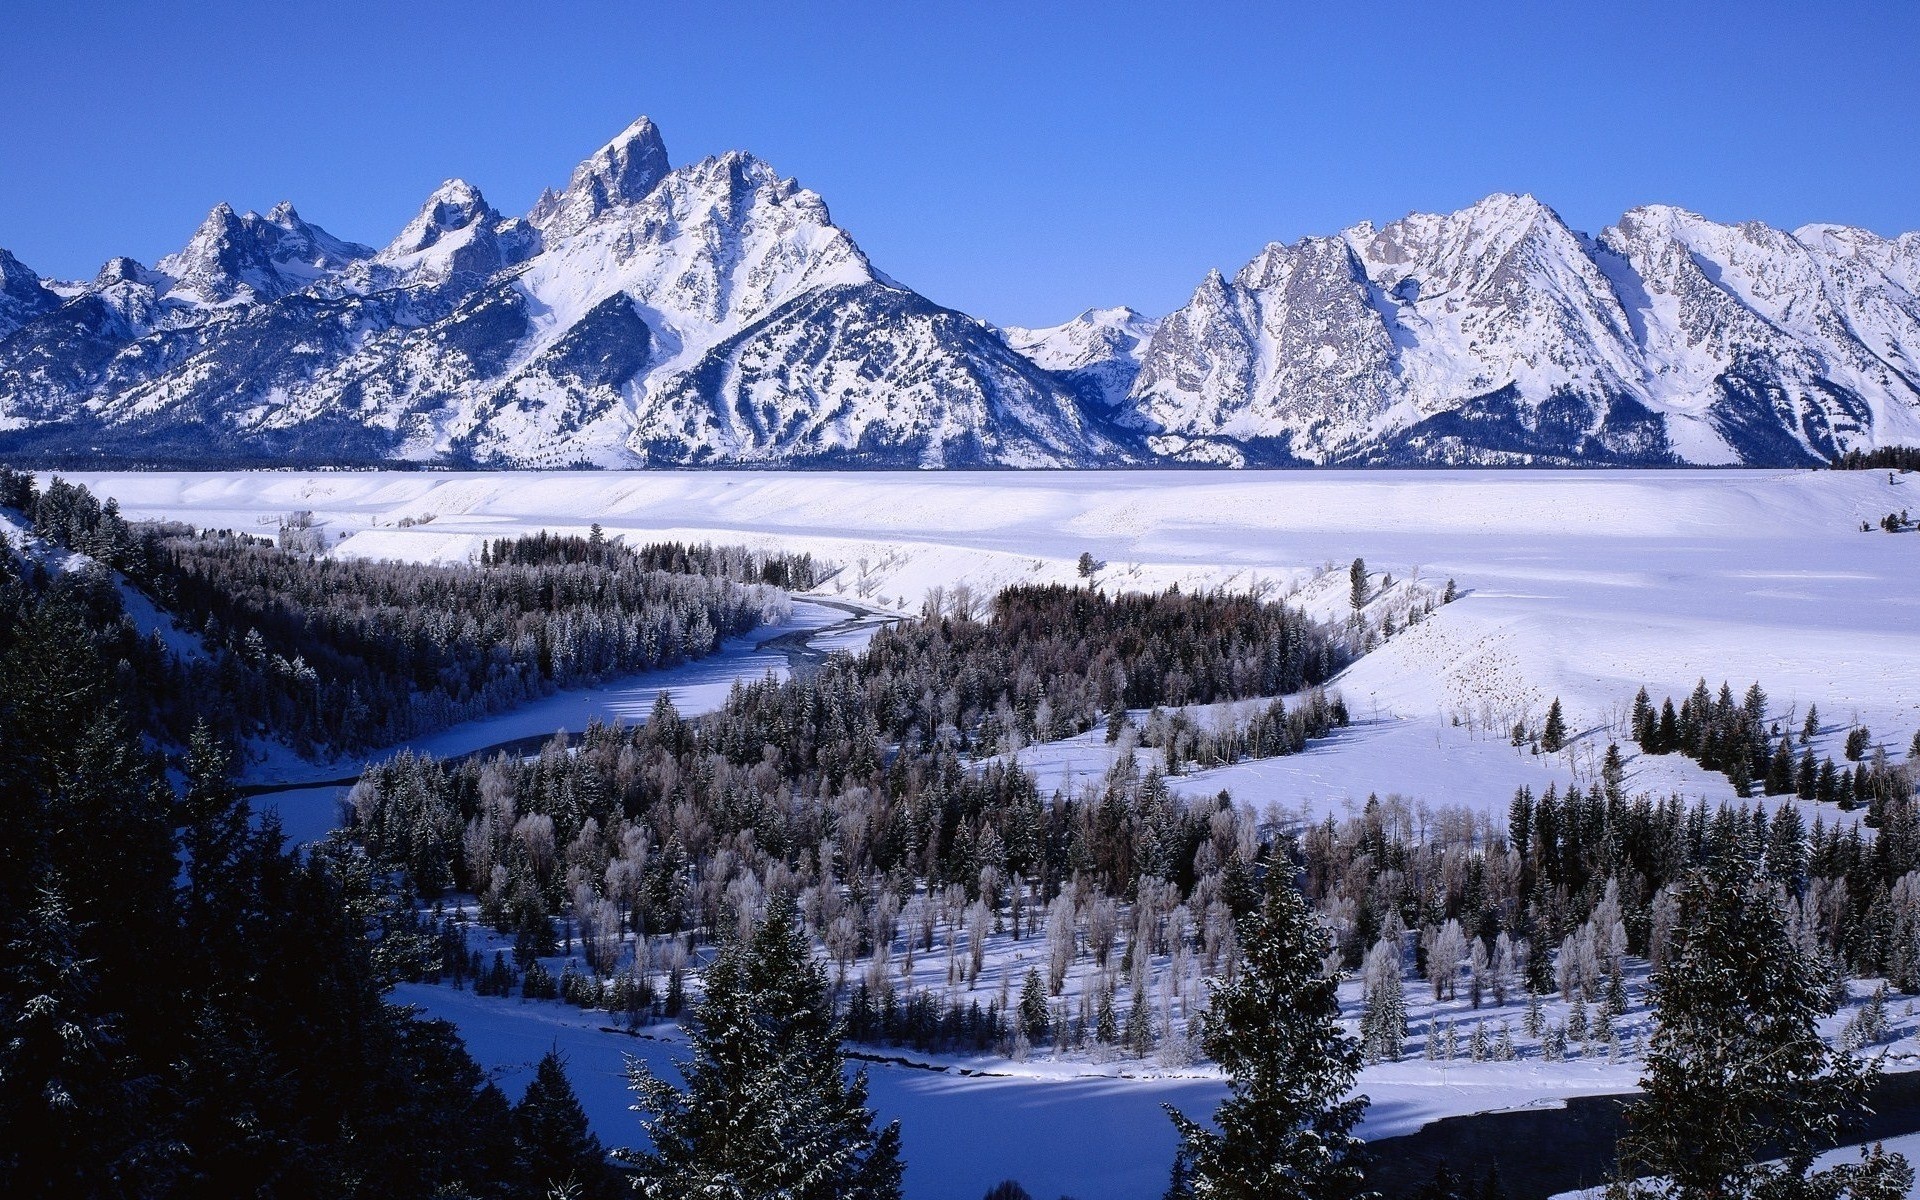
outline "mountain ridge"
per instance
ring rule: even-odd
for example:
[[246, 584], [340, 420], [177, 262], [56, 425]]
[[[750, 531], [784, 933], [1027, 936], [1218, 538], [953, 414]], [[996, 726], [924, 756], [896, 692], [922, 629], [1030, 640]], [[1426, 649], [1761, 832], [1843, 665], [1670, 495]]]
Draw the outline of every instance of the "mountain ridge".
[[1210, 270], [1184, 306], [1157, 320], [1123, 307], [1090, 309], [1057, 327], [1003, 329], [938, 304], [878, 270], [817, 195], [745, 151], [673, 166], [658, 127], [640, 117], [518, 217], [499, 213], [471, 183], [450, 178], [382, 248], [340, 240], [283, 202], [264, 216], [217, 204], [182, 249], [149, 266], [118, 257], [85, 284], [50, 283], [0, 249], [0, 454], [29, 459], [273, 465], [1018, 467], [1358, 465], [1803, 465], [1853, 449], [1920, 442], [1920, 233], [1887, 238], [1842, 226], [1721, 225], [1674, 206], [1636, 207], [1595, 236], [1575, 231], [1534, 196], [1497, 193], [1463, 209], [1269, 244], [1231, 275]]

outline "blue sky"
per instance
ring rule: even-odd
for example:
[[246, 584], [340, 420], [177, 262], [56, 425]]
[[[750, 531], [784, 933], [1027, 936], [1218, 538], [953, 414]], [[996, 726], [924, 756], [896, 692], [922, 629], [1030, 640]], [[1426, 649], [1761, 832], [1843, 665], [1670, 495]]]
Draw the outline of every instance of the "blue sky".
[[44, 275], [90, 275], [111, 253], [151, 260], [179, 245], [216, 201], [263, 210], [284, 197], [337, 234], [377, 244], [388, 239], [441, 179], [458, 174], [512, 213], [641, 112], [657, 119], [675, 162], [743, 147], [816, 190], [882, 269], [942, 302], [1005, 323], [1051, 324], [1087, 306], [1126, 303], [1157, 313], [1179, 305], [1210, 266], [1232, 271], [1267, 242], [1466, 204], [1493, 190], [1530, 191], [1591, 232], [1638, 202], [1678, 203], [1722, 220], [1849, 222], [1887, 233], [1920, 227], [1920, 101], [1915, 94], [1920, 5], [1909, 3], [1408, 2], [1294, 4], [802, 3], [221, 3], [142, 5], [67, 0], [8, 11], [0, 124], [0, 243]]

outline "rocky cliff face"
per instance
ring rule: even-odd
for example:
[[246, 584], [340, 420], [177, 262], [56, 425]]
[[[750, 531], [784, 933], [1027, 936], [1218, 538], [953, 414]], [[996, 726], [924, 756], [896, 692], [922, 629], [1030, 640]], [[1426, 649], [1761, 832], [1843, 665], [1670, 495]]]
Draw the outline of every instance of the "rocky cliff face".
[[1576, 233], [1532, 197], [1495, 196], [1457, 214], [1412, 216], [1382, 228], [1358, 225], [1336, 237], [1270, 246], [1229, 281], [1212, 274], [1154, 336], [1129, 399], [1134, 417], [1157, 451], [1180, 458], [1241, 464], [1284, 455], [1319, 463], [1799, 463], [1825, 459], [1839, 450], [1920, 437], [1920, 292], [1915, 289], [1913, 234], [1891, 241], [1857, 230], [1815, 226], [1790, 234], [1755, 225], [1724, 227], [1675, 209], [1636, 209], [1595, 240]]

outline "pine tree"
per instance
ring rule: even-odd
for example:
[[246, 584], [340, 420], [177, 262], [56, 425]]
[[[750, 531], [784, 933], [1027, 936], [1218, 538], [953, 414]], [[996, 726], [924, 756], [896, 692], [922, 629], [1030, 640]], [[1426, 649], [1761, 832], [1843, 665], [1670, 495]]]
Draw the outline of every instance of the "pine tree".
[[840, 1048], [843, 1029], [833, 1016], [825, 970], [811, 959], [790, 896], [776, 893], [754, 933], [728, 939], [709, 971], [690, 1040], [695, 1055], [682, 1069], [686, 1087], [677, 1089], [631, 1058], [627, 1069], [653, 1152], [632, 1155], [640, 1194], [655, 1198], [783, 1196], [799, 1200], [899, 1200], [901, 1185], [898, 1124], [874, 1131], [863, 1072], [848, 1078]]
[[538, 1195], [566, 1194], [584, 1200], [603, 1200], [619, 1193], [601, 1141], [589, 1131], [586, 1115], [566, 1075], [563, 1059], [552, 1049], [541, 1060], [521, 1102], [513, 1110], [512, 1121], [523, 1174]]
[[1469, 1190], [1464, 1180], [1443, 1160], [1438, 1165], [1432, 1178], [1417, 1191], [1413, 1193], [1414, 1200], [1469, 1200]]
[[1565, 747], [1568, 732], [1560, 700], [1556, 696], [1550, 705], [1541, 734], [1541, 750], [1551, 753], [1557, 752]]
[[[1833, 1007], [1820, 962], [1791, 936], [1783, 895], [1775, 883], [1730, 857], [1719, 865], [1690, 874], [1679, 890], [1681, 921], [1652, 985], [1658, 1018], [1641, 1084], [1647, 1096], [1629, 1110], [1629, 1129], [1620, 1146], [1621, 1162], [1672, 1181], [1656, 1194], [1672, 1200], [1710, 1200], [1759, 1195], [1834, 1194], [1819, 1185], [1840, 1180], [1828, 1171], [1809, 1174], [1814, 1153], [1864, 1111], [1866, 1093], [1878, 1066], [1829, 1049], [1816, 1025]], [[1890, 1155], [1862, 1185], [1872, 1186], [1905, 1170], [1905, 1161]], [[1755, 1163], [1763, 1154], [1777, 1161]]]
[[1351, 1134], [1365, 1107], [1365, 1098], [1346, 1099], [1361, 1064], [1357, 1045], [1340, 1031], [1337, 980], [1326, 972], [1330, 937], [1291, 882], [1271, 879], [1263, 908], [1241, 922], [1242, 971], [1235, 979], [1215, 987], [1201, 1044], [1228, 1076], [1230, 1095], [1215, 1112], [1216, 1133], [1168, 1106], [1179, 1133], [1187, 1177], [1182, 1195], [1209, 1200], [1229, 1198], [1338, 1200], [1359, 1195], [1363, 1184], [1362, 1143]]
[[1670, 696], [1663, 702], [1656, 729], [1657, 748], [1653, 752], [1662, 754], [1674, 752], [1680, 748], [1680, 734], [1677, 716]]
[[1617, 804], [1623, 802], [1625, 798], [1624, 788], [1625, 776], [1624, 762], [1618, 743], [1609, 743], [1603, 762], [1601, 775], [1608, 802]]
[[1020, 1027], [1031, 1043], [1037, 1045], [1045, 1041], [1049, 1034], [1050, 1024], [1046, 987], [1037, 970], [1030, 968], [1025, 978], [1019, 1003]]
[[1357, 614], [1365, 606], [1369, 598], [1368, 570], [1363, 558], [1356, 557], [1350, 567], [1350, 605]]

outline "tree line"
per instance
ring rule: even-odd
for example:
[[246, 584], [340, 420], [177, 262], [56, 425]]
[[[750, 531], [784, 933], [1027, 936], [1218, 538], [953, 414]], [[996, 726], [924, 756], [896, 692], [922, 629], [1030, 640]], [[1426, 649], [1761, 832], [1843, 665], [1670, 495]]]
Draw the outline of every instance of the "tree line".
[[632, 548], [598, 533], [574, 538], [543, 533], [487, 543], [477, 564], [424, 565], [325, 557], [241, 533], [128, 524], [111, 499], [102, 504], [85, 489], [56, 478], [42, 491], [30, 476], [0, 468], [0, 504], [21, 512], [39, 536], [117, 569], [203, 645], [205, 654], [172, 655], [152, 645], [128, 661], [152, 681], [176, 741], [199, 719], [230, 741], [262, 736], [282, 740], [302, 754], [342, 754], [388, 744], [517, 706], [554, 691], [692, 661], [790, 610], [784, 587], [813, 583], [819, 574], [810, 557], [671, 543]]
[[[1882, 809], [1889, 801], [1909, 799], [1912, 789], [1911, 773], [1893, 768], [1883, 749], [1873, 745], [1870, 731], [1862, 725], [1849, 728], [1844, 739], [1844, 758], [1849, 765], [1837, 765], [1829, 754], [1817, 760], [1811, 743], [1827, 729], [1820, 721], [1817, 704], [1810, 704], [1800, 727], [1797, 746], [1791, 726], [1767, 719], [1768, 698], [1758, 682], [1751, 684], [1738, 702], [1725, 682], [1715, 696], [1702, 678], [1677, 709], [1669, 696], [1656, 711], [1645, 688], [1636, 694], [1629, 719], [1634, 741], [1649, 754], [1680, 753], [1728, 779], [1737, 795], [1786, 795], [1838, 805], [1845, 809], [1870, 807], [1869, 824], [1879, 825]], [[1920, 758], [1920, 731], [1909, 748], [1909, 762]]]

